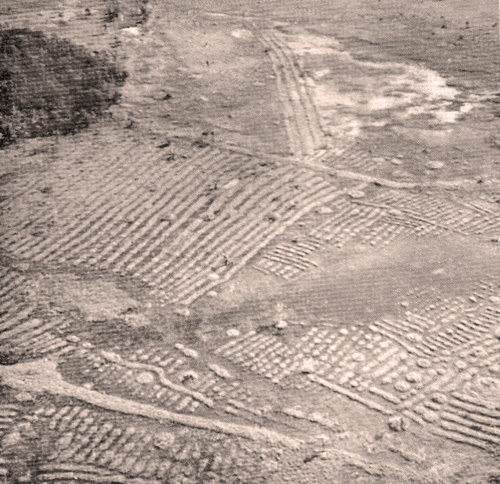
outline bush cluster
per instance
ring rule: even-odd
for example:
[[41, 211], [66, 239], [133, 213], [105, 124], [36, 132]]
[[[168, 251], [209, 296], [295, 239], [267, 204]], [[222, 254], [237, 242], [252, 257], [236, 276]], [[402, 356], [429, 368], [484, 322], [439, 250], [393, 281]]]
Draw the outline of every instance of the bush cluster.
[[24, 29], [0, 30], [0, 146], [24, 138], [73, 133], [81, 129], [101, 115], [112, 104], [119, 100], [119, 88], [125, 81], [126, 73], [118, 68], [105, 54], [92, 52], [69, 41], [47, 36], [43, 32]]

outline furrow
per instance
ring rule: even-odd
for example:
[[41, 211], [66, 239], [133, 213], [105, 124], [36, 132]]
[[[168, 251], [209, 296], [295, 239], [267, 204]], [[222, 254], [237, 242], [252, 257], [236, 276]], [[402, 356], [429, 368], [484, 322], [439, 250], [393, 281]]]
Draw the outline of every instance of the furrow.
[[309, 98], [305, 85], [301, 84], [301, 79], [297, 72], [293, 61], [288, 57], [279, 41], [272, 33], [261, 33], [258, 35], [268, 49], [268, 53], [271, 57], [275, 57], [273, 66], [277, 75], [281, 75], [286, 88], [286, 96], [294, 117], [302, 147], [301, 154], [312, 155], [319, 146], [318, 137], [318, 133], [315, 131], [310, 118], [312, 113], [307, 109], [307, 105]]
[[267, 50], [269, 56], [276, 76], [277, 86], [281, 98], [290, 146], [294, 155], [301, 157], [308, 153], [312, 154], [311, 150], [308, 151], [307, 144], [304, 148], [305, 141], [297, 114], [293, 97], [293, 92], [298, 96], [295, 86], [281, 60], [278, 52], [272, 47], [267, 39], [261, 33], [258, 38]]
[[[230, 239], [240, 229], [241, 221], [245, 221], [247, 226], [250, 227], [259, 222], [263, 218], [265, 213], [271, 211], [268, 204], [264, 212], [258, 212], [258, 217], [253, 220], [249, 220], [248, 216], [244, 210], [249, 212], [256, 211], [256, 205], [263, 200], [270, 202], [268, 199], [275, 196], [275, 185], [280, 182], [273, 180], [274, 184], [270, 185], [266, 183], [260, 186], [252, 187], [252, 191], [245, 190], [239, 194], [232, 202], [234, 205], [234, 211], [238, 213], [238, 219], [233, 220], [229, 218], [221, 222], [215, 221], [211, 224], [207, 224], [202, 230], [192, 235], [177, 253], [177, 257], [182, 254], [182, 259], [170, 266], [167, 272], [162, 273], [161, 278], [156, 282], [160, 284], [163, 281], [179, 267], [183, 266], [181, 271], [174, 275], [179, 278], [198, 262], [196, 261], [206, 253], [210, 254], [214, 247], [217, 246], [217, 253], [222, 255], [222, 245], [220, 241], [221, 235], [225, 239]], [[175, 255], [169, 259], [156, 269], [156, 273], [162, 270], [170, 263], [175, 261]], [[207, 236], [203, 238], [199, 237], [205, 232], [209, 232]], [[232, 226], [230, 230], [226, 230], [226, 226]], [[290, 177], [284, 174], [285, 181]], [[232, 206], [228, 203], [228, 209]], [[187, 264], [184, 263], [188, 260]]]
[[[166, 186], [162, 184], [162, 190], [154, 194], [152, 198], [147, 200], [147, 206], [145, 207], [138, 202], [126, 216], [134, 219], [133, 223], [125, 229], [121, 228], [116, 230], [110, 234], [110, 238], [115, 238], [113, 242], [107, 243], [103, 250], [99, 251], [98, 256], [100, 261], [105, 261], [107, 265], [112, 262], [121, 255], [122, 251], [127, 249], [129, 245], [146, 233], [156, 224], [161, 224], [161, 216], [170, 206], [170, 202], [176, 198], [178, 192], [169, 193], [173, 186], [178, 186], [177, 179], [175, 182], [167, 184]], [[183, 181], [187, 186], [190, 182], [189, 174], [193, 172], [188, 170], [183, 175]], [[106, 257], [111, 253], [111, 257]], [[193, 160], [189, 162], [194, 164]]]
[[[123, 163], [117, 167], [113, 165], [112, 169], [106, 170], [102, 173], [102, 177], [103, 183], [94, 188], [86, 203], [83, 211], [78, 214], [76, 221], [74, 212], [68, 208], [66, 210], [62, 207], [58, 208], [59, 215], [64, 221], [65, 210], [70, 218], [70, 225], [66, 228], [66, 232], [81, 222], [81, 220], [92, 213], [105, 197], [115, 193], [114, 188], [109, 186], [109, 179], [123, 179], [127, 180], [135, 175], [137, 170], [134, 166], [127, 165]], [[43, 250], [57, 238], [57, 236], [43, 240], [22, 240], [18, 243], [14, 245], [11, 244], [6, 248], [10, 251], [22, 256], [35, 250], [35, 245], [39, 250]], [[38, 218], [47, 220], [53, 215], [53, 209], [48, 209], [41, 214]], [[69, 186], [65, 187], [66, 192], [77, 189], [77, 183], [82, 184], [81, 179], [73, 183], [69, 182]]]
[[[309, 126], [315, 145], [315, 150], [325, 144], [323, 129], [322, 129], [320, 116], [304, 81], [305, 79], [302, 72], [300, 72], [294, 55], [290, 48], [286, 43], [276, 32], [272, 32], [270, 35], [288, 60], [288, 63], [291, 68], [295, 78], [296, 84], [302, 94], [301, 101], [306, 114]], [[324, 157], [328, 151], [322, 150], [320, 156]]]
[[[223, 253], [227, 257], [238, 249], [238, 243], [242, 236], [255, 227], [259, 228], [261, 221], [265, 219], [266, 215], [273, 212], [274, 207], [271, 206], [272, 201], [263, 205], [267, 207], [259, 214], [260, 220], [256, 219], [251, 224], [246, 215], [241, 211], [239, 222], [234, 224], [232, 229], [223, 233], [226, 242], [222, 243], [217, 239], [209, 246], [201, 246], [198, 250], [198, 260], [204, 253], [212, 255], [207, 259], [205, 259], [205, 267], [214, 260], [214, 258]], [[283, 208], [287, 204], [301, 200], [308, 195], [303, 193], [296, 198], [292, 192], [285, 200], [280, 200], [280, 204]], [[192, 252], [185, 255], [191, 260], [184, 268], [181, 274], [177, 274], [178, 277], [186, 273], [189, 268], [193, 266], [195, 261], [192, 257]], [[253, 198], [261, 198], [258, 193], [254, 193], [251, 199], [248, 200], [244, 203], [251, 209], [253, 209]], [[240, 237], [233, 240], [233, 234]], [[229, 250], [225, 252], [225, 248], [230, 244]], [[267, 196], [273, 196], [273, 191]], [[218, 251], [213, 252], [216, 246]], [[272, 222], [279, 224], [282, 222]]]
[[[172, 210], [176, 217], [175, 222], [162, 232], [161, 227], [156, 227], [147, 234], [147, 239], [142, 243], [135, 246], [128, 252], [119, 258], [113, 265], [113, 270], [118, 271], [133, 272], [138, 276], [141, 272], [133, 269], [144, 260], [168, 237], [173, 233], [182, 225], [188, 221], [190, 216], [202, 207], [209, 199], [208, 195], [202, 197], [198, 196], [193, 204], [193, 195], [198, 193], [204, 189], [206, 180], [195, 176], [194, 179], [196, 183], [187, 185], [183, 183], [180, 187], [178, 194], [169, 199], [167, 207], [172, 203]], [[141, 257], [131, 261], [138, 252], [141, 252]], [[142, 250], [146, 245], [146, 251]]]
[[101, 238], [101, 234], [110, 228], [122, 214], [128, 210], [130, 203], [134, 203], [137, 199], [143, 200], [152, 194], [142, 187], [136, 187], [136, 181], [132, 182], [125, 182], [128, 184], [118, 193], [119, 201], [111, 203], [106, 198], [103, 204], [96, 209], [91, 216], [82, 221], [61, 241], [55, 241], [57, 247], [49, 248], [44, 252], [34, 257], [34, 260], [58, 259], [65, 261], [85, 248], [95, 240]]
[[[243, 267], [250, 259], [256, 255], [258, 251], [272, 241], [277, 235], [285, 230], [289, 225], [294, 223], [320, 203], [324, 203], [338, 196], [338, 192], [332, 191], [331, 186], [323, 192], [320, 192], [318, 196], [313, 197], [307, 204], [287, 219], [282, 220], [279, 228], [272, 228], [265, 233], [259, 244], [249, 244], [246, 252], [241, 255], [241, 260], [232, 266], [220, 281], [213, 281], [206, 284], [202, 283], [198, 284], [198, 289], [190, 294], [185, 300], [185, 304], [189, 304], [225, 280], [227, 280]], [[245, 239], [244, 243], [248, 242]], [[199, 286], [204, 285], [204, 288]]]

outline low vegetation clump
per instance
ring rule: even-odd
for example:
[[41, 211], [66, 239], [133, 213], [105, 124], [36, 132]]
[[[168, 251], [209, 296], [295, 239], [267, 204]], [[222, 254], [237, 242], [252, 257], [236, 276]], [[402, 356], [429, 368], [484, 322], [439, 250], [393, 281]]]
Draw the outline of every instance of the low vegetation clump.
[[91, 52], [66, 40], [46, 36], [41, 32], [24, 29], [0, 30], [0, 146], [25, 138], [75, 133], [105, 113], [108, 107], [119, 100], [119, 88], [125, 81], [126, 73], [118, 68], [106, 54]]
[[129, 26], [145, 24], [149, 17], [149, 9], [146, 7], [150, 0], [139, 0], [126, 2], [119, 0], [109, 0], [107, 8], [104, 15], [104, 22], [109, 23], [117, 21], [127, 24]]

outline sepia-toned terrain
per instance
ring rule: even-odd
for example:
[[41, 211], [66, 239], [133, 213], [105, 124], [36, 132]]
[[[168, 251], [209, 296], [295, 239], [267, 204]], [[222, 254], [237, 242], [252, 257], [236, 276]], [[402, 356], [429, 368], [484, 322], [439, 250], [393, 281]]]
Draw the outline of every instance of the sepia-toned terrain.
[[[30, 106], [2, 111], [0, 163], [0, 484], [363, 483], [500, 484], [500, 64], [498, 6], [496, 0], [307, 0], [22, 0], [0, 3], [0, 31], [6, 39], [20, 28], [43, 33], [47, 45], [70, 46], [75, 59], [38, 74], [0, 64], [0, 82], [12, 77], [28, 83], [16, 99], [30, 98]], [[70, 85], [79, 81], [98, 103], [87, 111]], [[90, 80], [98, 71], [107, 84], [103, 95]], [[45, 109], [48, 113], [39, 124], [26, 120]], [[30, 65], [20, 46], [21, 65]]]

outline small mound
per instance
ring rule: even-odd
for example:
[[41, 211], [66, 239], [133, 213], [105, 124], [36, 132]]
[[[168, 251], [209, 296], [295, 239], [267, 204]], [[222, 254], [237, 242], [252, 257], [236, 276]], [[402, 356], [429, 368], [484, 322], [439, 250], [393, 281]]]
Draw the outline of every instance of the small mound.
[[91, 52], [66, 40], [46, 36], [41, 32], [24, 29], [0, 30], [0, 146], [16, 141], [17, 139], [75, 133], [103, 114], [110, 105], [117, 102], [120, 95], [118, 89], [125, 81], [126, 73], [118, 68], [105, 54]]

